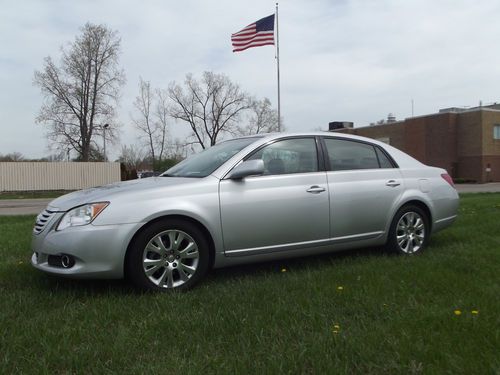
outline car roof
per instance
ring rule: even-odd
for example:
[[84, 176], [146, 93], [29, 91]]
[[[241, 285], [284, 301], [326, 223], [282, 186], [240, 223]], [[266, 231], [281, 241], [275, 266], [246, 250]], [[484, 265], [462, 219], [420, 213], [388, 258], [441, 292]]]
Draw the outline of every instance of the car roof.
[[[347, 139], [354, 140], [376, 144], [384, 148], [387, 148], [388, 144], [375, 139], [351, 134], [335, 132], [327, 131], [317, 131], [313, 132], [279, 132], [259, 134], [240, 138], [258, 137], [260, 135], [262, 139], [262, 143], [265, 143], [271, 140], [280, 138], [289, 137], [309, 137], [313, 136], [322, 137], [331, 137]], [[390, 147], [391, 149], [394, 147]]]
[[220, 178], [226, 174], [229, 170], [233, 168], [237, 161], [251, 149], [257, 148], [275, 139], [294, 137], [328, 137], [346, 139], [370, 143], [381, 147], [387, 151], [396, 162], [400, 168], [417, 168], [423, 166], [422, 163], [398, 149], [386, 143], [369, 138], [355, 135], [335, 132], [324, 131], [320, 132], [290, 132], [272, 133], [260, 134], [236, 138], [234, 139], [253, 138], [257, 138], [257, 140], [243, 149], [222, 166], [213, 173], [214, 177]]
[[266, 139], [271, 139], [285, 137], [297, 137], [306, 136], [331, 137], [342, 138], [368, 141], [378, 143], [380, 142], [373, 139], [369, 138], [351, 134], [345, 133], [326, 131], [314, 131], [312, 132], [283, 132], [263, 133], [255, 135], [243, 137], [240, 138], [258, 137], [259, 136]]

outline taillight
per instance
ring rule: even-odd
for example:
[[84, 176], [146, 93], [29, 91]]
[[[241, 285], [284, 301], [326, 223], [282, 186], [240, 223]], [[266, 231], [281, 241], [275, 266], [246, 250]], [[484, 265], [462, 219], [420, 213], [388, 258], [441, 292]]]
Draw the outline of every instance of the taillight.
[[453, 187], [455, 187], [454, 184], [452, 177], [449, 174], [445, 173], [440, 175], [442, 176], [441, 177]]

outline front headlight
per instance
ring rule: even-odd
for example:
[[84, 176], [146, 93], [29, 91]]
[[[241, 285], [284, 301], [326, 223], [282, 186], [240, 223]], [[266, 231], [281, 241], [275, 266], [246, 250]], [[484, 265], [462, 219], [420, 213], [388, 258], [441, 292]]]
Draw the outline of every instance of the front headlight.
[[73, 208], [64, 215], [57, 226], [57, 230], [62, 230], [69, 227], [86, 225], [92, 222], [109, 204], [109, 202], [100, 202], [96, 203], [93, 203]]

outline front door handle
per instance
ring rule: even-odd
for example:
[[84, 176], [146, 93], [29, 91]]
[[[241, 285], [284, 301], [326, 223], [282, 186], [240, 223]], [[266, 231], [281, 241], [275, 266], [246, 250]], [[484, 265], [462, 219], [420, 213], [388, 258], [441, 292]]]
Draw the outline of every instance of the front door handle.
[[317, 194], [325, 191], [326, 189], [317, 185], [313, 185], [309, 189], [305, 190], [309, 193]]
[[388, 182], [387, 180], [386, 186], [392, 187], [396, 187], [400, 185], [400, 183], [394, 180], [389, 180]]

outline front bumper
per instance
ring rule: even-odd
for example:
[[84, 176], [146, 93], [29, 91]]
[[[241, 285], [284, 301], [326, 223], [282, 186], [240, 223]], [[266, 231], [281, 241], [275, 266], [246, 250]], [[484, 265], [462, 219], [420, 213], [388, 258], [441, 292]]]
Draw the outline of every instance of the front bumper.
[[[120, 278], [124, 277], [124, 261], [127, 248], [133, 236], [144, 223], [136, 223], [132, 224], [125, 224], [98, 226], [90, 224], [84, 226], [68, 228], [57, 232], [53, 226], [38, 234], [33, 234], [32, 243], [33, 254], [31, 260], [32, 265], [39, 270], [52, 274], [74, 278], [105, 278], [109, 279]], [[69, 255], [74, 261], [68, 269], [55, 265], [49, 259], [63, 255]], [[58, 221], [57, 217], [52, 220], [53, 224]]]

